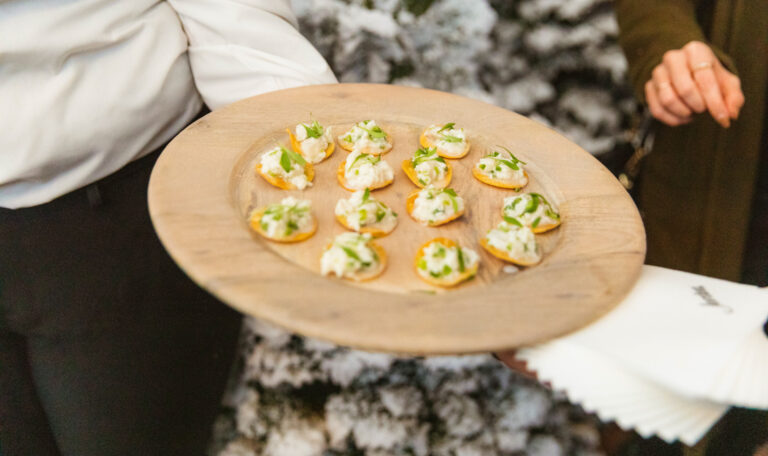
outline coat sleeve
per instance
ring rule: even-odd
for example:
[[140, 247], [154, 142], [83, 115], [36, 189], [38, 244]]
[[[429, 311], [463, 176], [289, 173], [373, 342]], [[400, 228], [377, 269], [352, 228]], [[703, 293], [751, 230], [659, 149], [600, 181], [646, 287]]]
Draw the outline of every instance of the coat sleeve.
[[623, 49], [628, 61], [628, 77], [639, 100], [645, 101], [644, 85], [651, 77], [652, 70], [662, 61], [665, 52], [681, 48], [690, 41], [701, 41], [707, 43], [722, 63], [731, 71], [736, 72], [731, 59], [720, 49], [709, 43], [697, 21], [695, 0], [614, 0], [619, 29], [619, 44]]
[[314, 84], [335, 83], [336, 79], [327, 63], [317, 51], [297, 30], [297, 21], [291, 9], [289, 0], [168, 0], [172, 7], [176, 10], [189, 41], [188, 53], [194, 81], [205, 103], [212, 109], [257, 94], [291, 87]]

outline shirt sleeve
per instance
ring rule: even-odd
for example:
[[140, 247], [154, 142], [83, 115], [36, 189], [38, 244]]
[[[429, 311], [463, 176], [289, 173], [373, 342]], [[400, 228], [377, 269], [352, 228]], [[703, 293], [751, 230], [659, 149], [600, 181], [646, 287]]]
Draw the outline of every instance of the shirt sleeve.
[[333, 83], [338, 82], [327, 63], [314, 47], [298, 32], [296, 19], [291, 9], [289, 0], [168, 0], [179, 16], [189, 42], [188, 53], [195, 84], [205, 103], [212, 109], [258, 94], [281, 89], [305, 85]]
[[619, 43], [623, 49], [629, 63], [628, 76], [638, 98], [644, 102], [644, 85], [650, 79], [653, 69], [662, 61], [664, 53], [670, 50], [681, 48], [690, 41], [701, 41], [707, 43], [722, 63], [731, 71], [736, 72], [732, 60], [720, 49], [708, 42], [696, 18], [696, 4], [694, 0], [615, 0], [614, 4], [619, 26]]

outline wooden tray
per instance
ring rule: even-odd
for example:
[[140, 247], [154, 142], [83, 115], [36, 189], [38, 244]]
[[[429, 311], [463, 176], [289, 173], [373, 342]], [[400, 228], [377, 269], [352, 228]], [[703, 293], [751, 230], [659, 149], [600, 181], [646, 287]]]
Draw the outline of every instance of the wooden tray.
[[[615, 306], [636, 282], [645, 254], [645, 233], [634, 203], [606, 168], [585, 151], [543, 125], [497, 107], [455, 95], [423, 89], [367, 84], [341, 84], [284, 90], [247, 99], [211, 113], [188, 127], [167, 146], [153, 171], [149, 189], [150, 213], [159, 237], [176, 262], [202, 287], [241, 312], [273, 322], [297, 333], [363, 349], [418, 354], [470, 353], [512, 348], [553, 338], [588, 324]], [[277, 143], [290, 144], [284, 129], [309, 120], [310, 114], [338, 136], [358, 120], [375, 119], [394, 137], [394, 150], [383, 156], [396, 172], [394, 184], [373, 194], [399, 213], [399, 225], [391, 235], [377, 240], [389, 254], [389, 266], [381, 278], [360, 284], [319, 275], [319, 260], [323, 246], [344, 229], [335, 221], [333, 210], [337, 200], [350, 194], [336, 183], [336, 168], [348, 153], [338, 147], [332, 157], [316, 166], [314, 185], [303, 191], [277, 190], [253, 172], [259, 155]], [[539, 191], [560, 208], [563, 226], [539, 237], [545, 249], [542, 264], [513, 273], [479, 247], [478, 239], [501, 220], [500, 210], [503, 198], [517, 193], [488, 186], [471, 177], [471, 168], [481, 155], [496, 145], [506, 146], [526, 163], [531, 182], [523, 191]], [[451, 186], [464, 198], [468, 212], [459, 220], [438, 228], [423, 227], [412, 220], [405, 210], [405, 197], [415, 189], [399, 166], [418, 146], [418, 135], [426, 125], [455, 122], [466, 130], [473, 149], [462, 160], [449, 160], [455, 171]], [[420, 245], [437, 236], [451, 237], [482, 254], [478, 278], [448, 291], [431, 287], [416, 277], [412, 260]], [[311, 199], [320, 226], [314, 237], [299, 244], [272, 244], [251, 233], [245, 220], [251, 208], [278, 201], [289, 194]]]

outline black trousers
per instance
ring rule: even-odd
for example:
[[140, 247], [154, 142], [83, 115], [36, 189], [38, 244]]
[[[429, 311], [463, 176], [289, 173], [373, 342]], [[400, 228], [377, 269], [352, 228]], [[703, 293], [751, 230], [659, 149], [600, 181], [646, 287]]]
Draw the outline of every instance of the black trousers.
[[137, 161], [93, 186], [70, 193], [50, 203], [28, 209], [0, 210], [0, 453], [4, 456], [29, 455], [105, 456], [112, 455], [203, 455], [235, 352], [241, 316], [208, 295], [189, 280], [170, 259], [155, 236], [148, 214], [146, 189], [156, 153]]

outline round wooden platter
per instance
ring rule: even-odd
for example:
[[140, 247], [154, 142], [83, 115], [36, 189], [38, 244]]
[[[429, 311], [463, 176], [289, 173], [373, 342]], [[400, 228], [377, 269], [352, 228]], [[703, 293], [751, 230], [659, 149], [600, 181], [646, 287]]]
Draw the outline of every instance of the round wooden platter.
[[[371, 84], [340, 84], [283, 90], [247, 99], [213, 112], [188, 127], [169, 144], [155, 165], [149, 187], [149, 208], [157, 233], [174, 260], [201, 286], [236, 309], [299, 333], [362, 349], [413, 354], [457, 354], [508, 349], [547, 340], [587, 325], [617, 305], [637, 280], [645, 253], [645, 233], [634, 203], [608, 170], [589, 154], [547, 127], [501, 108], [451, 94], [423, 89]], [[393, 233], [376, 241], [386, 249], [390, 261], [384, 274], [372, 281], [357, 283], [319, 275], [319, 260], [324, 246], [344, 229], [334, 218], [336, 201], [351, 194], [338, 185], [335, 169], [348, 153], [339, 147], [329, 159], [315, 166], [314, 186], [299, 192], [276, 189], [253, 171], [260, 154], [278, 144], [290, 145], [285, 129], [311, 118], [332, 129], [335, 138], [359, 120], [375, 119], [394, 139], [394, 149], [383, 156], [396, 173], [393, 185], [372, 193], [399, 213], [399, 224]], [[562, 226], [538, 237], [545, 250], [541, 264], [515, 271], [480, 248], [478, 240], [501, 220], [502, 199], [518, 192], [491, 187], [472, 178], [471, 168], [482, 155], [497, 145], [505, 146], [526, 163], [531, 182], [523, 191], [539, 191], [560, 208]], [[459, 160], [447, 160], [455, 171], [451, 185], [464, 200], [468, 211], [458, 220], [441, 227], [423, 227], [411, 219], [404, 208], [407, 195], [416, 189], [399, 166], [418, 148], [418, 136], [425, 126], [450, 122], [464, 128], [472, 145], [469, 155]], [[477, 278], [452, 289], [438, 289], [417, 278], [412, 261], [419, 246], [433, 237], [449, 237], [482, 255]], [[319, 224], [317, 233], [307, 241], [294, 244], [271, 243], [251, 232], [246, 222], [249, 211], [291, 195], [310, 199]]]

